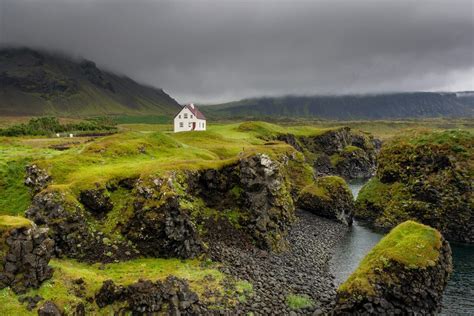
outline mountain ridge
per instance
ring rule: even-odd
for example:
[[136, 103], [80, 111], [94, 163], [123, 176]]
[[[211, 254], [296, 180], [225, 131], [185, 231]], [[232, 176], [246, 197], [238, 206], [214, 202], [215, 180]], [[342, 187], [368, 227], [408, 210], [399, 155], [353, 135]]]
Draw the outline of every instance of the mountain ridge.
[[239, 118], [260, 117], [277, 117], [339, 119], [349, 120], [354, 119], [393, 119], [416, 118], [451, 117], [474, 117], [474, 91], [461, 91], [459, 92], [398, 92], [370, 94], [325, 95], [305, 96], [290, 95], [278, 97], [270, 97], [252, 98], [220, 104], [201, 107], [207, 115], [220, 118], [233, 117]]
[[180, 108], [178, 102], [161, 89], [139, 83], [128, 77], [98, 68], [94, 62], [84, 59], [69, 57], [63, 54], [28, 48], [1, 48], [0, 53], [0, 115], [12, 116], [27, 115], [91, 116], [98, 115], [163, 115], [170, 116], [176, 113]]

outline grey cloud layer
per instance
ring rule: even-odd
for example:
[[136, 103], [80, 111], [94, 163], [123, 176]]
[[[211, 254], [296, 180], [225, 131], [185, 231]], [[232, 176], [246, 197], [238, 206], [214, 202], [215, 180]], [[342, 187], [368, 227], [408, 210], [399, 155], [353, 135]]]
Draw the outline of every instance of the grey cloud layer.
[[92, 59], [100, 65], [143, 82], [162, 87], [181, 101], [220, 101], [262, 95], [370, 92], [389, 91], [457, 89], [474, 89], [474, 33], [473, 2], [469, 0], [358, 1], [352, 0], [334, 1], [206, 0], [171, 0], [167, 1], [123, 0], [1, 0], [1, 42], [58, 50]]

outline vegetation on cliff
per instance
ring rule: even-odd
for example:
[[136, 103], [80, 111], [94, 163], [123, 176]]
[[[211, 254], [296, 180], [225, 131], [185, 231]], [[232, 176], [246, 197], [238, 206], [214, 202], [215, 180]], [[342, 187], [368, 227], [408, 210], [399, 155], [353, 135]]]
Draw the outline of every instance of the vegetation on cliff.
[[391, 314], [398, 310], [401, 314], [408, 313], [433, 313], [439, 311], [442, 294], [452, 270], [451, 253], [449, 245], [437, 230], [428, 226], [412, 221], [406, 221], [397, 226], [388, 234], [369, 252], [349, 278], [338, 288], [338, 300], [336, 306], [336, 314], [355, 313], [382, 314], [386, 313]]
[[328, 218], [337, 220], [347, 225], [351, 225], [353, 215], [354, 203], [352, 194], [347, 184], [342, 178], [335, 176], [326, 176], [317, 178], [314, 183], [307, 186], [303, 189], [298, 197], [297, 202], [298, 207], [309, 211], [317, 215]]
[[420, 131], [411, 133], [394, 139], [384, 146], [379, 156], [377, 175], [365, 185], [358, 196], [356, 216], [371, 222], [376, 226], [384, 228], [390, 228], [406, 220], [413, 219], [439, 229], [447, 239], [466, 242], [474, 242], [474, 203], [472, 181], [474, 174], [474, 135], [466, 131], [449, 130], [441, 132]]

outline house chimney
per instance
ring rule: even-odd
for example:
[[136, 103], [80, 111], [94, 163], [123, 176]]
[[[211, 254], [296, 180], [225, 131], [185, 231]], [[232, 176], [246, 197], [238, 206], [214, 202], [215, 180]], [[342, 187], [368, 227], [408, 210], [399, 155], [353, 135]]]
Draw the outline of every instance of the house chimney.
[[194, 109], [194, 104], [192, 103], [191, 102], [190, 107]]

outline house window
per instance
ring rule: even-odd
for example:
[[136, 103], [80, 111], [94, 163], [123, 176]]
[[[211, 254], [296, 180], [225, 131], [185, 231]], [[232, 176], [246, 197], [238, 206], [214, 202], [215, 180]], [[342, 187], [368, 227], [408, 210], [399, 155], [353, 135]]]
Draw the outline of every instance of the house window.
[[191, 120], [193, 117], [192, 113], [190, 116]]
[[180, 126], [181, 128], [185, 126], [184, 125], [183, 122], [180, 122], [179, 124], [179, 128]]
[[188, 127], [192, 127], [192, 123], [190, 121], [188, 124]]
[[181, 115], [179, 115], [179, 119], [181, 119]]
[[188, 114], [186, 113], [184, 113], [184, 119], [187, 119], [188, 118]]

